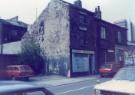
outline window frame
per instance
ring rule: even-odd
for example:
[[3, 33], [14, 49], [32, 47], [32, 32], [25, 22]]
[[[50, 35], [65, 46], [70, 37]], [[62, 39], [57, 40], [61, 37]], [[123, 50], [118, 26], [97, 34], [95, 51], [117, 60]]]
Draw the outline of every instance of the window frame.
[[121, 43], [122, 41], [122, 35], [121, 31], [118, 31], [117, 34], [118, 43]]
[[106, 39], [107, 37], [107, 30], [105, 26], [101, 26], [100, 31], [100, 38], [102, 39]]
[[79, 38], [80, 38], [80, 45], [83, 46], [87, 46], [88, 42], [87, 36], [87, 32], [83, 30], [80, 30], [81, 34]]
[[82, 24], [86, 24], [87, 22], [87, 16], [83, 14], [79, 14], [79, 23]]

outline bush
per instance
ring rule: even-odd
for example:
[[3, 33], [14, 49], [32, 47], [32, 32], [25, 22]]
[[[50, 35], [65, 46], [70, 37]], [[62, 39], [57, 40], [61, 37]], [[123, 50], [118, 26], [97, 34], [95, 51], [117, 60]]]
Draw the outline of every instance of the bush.
[[43, 73], [45, 65], [44, 67], [44, 61], [41, 55], [41, 49], [38, 43], [36, 43], [36, 41], [32, 38], [28, 38], [30, 39], [24, 40], [22, 42], [22, 51], [20, 55], [20, 63], [23, 64], [31, 66], [34, 71], [36, 75]]

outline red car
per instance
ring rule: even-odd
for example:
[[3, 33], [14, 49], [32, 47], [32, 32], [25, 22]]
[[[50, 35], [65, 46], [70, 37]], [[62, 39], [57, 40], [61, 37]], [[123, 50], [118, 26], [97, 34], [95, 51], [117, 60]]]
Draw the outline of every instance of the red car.
[[7, 73], [8, 78], [17, 79], [30, 79], [28, 78], [34, 75], [33, 71], [30, 66], [26, 65], [8, 65], [6, 69], [8, 70], [6, 71]]
[[102, 66], [101, 67], [99, 70], [100, 76], [102, 77], [107, 76], [111, 76], [115, 75], [120, 68], [124, 66], [121, 64], [111, 63], [113, 64], [106, 64]]
[[7, 77], [7, 73], [5, 68], [0, 68], [0, 79], [6, 79]]

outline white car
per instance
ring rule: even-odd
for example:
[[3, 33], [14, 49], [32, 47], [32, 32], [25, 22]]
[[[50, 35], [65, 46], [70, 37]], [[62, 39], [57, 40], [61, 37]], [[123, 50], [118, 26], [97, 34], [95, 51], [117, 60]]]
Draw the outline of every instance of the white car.
[[120, 70], [115, 76], [113, 79], [107, 82], [95, 85], [94, 89], [95, 91], [95, 95], [135, 95], [135, 66], [127, 66], [129, 67], [125, 67], [121, 69]]

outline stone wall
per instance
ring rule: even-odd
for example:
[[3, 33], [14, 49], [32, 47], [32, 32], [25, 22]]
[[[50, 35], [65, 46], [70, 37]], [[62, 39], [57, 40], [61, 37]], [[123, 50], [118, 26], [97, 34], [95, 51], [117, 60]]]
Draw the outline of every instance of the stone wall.
[[48, 5], [46, 9], [45, 9], [34, 23], [34, 24], [30, 26], [29, 31], [30, 34], [34, 36], [38, 43], [40, 43], [40, 46], [43, 52], [42, 53], [43, 56], [46, 57], [47, 62], [45, 62], [46, 64], [46, 72], [49, 73], [54, 73], [63, 75], [67, 75], [67, 73], [69, 66], [69, 55], [70, 57], [69, 50], [69, 33], [70, 29], [69, 18], [69, 5], [66, 3], [60, 0], [52, 0]]

